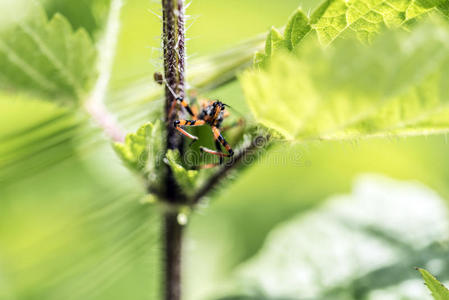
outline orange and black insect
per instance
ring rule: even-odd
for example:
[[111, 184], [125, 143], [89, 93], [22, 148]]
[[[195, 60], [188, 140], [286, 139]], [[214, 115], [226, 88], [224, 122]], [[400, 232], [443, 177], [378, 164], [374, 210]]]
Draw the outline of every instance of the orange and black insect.
[[[178, 120], [174, 121], [175, 128], [184, 135], [193, 140], [198, 140], [198, 138], [184, 130], [183, 127], [188, 126], [196, 126], [209, 125], [212, 130], [215, 142], [216, 150], [212, 150], [205, 147], [200, 147], [201, 151], [211, 154], [216, 155], [220, 157], [220, 163], [223, 163], [223, 157], [231, 157], [234, 155], [234, 151], [222, 135], [220, 131], [220, 127], [225, 117], [229, 115], [225, 108], [229, 106], [219, 101], [211, 101], [202, 103], [202, 109], [200, 113], [196, 114], [184, 99], [179, 96], [176, 100], [181, 104], [192, 117], [192, 120]], [[222, 152], [221, 146], [223, 146], [227, 153]]]

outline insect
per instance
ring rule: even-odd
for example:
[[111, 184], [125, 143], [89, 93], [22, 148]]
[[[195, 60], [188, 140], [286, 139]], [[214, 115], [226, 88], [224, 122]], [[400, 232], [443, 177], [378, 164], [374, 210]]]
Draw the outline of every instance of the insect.
[[[205, 147], [200, 147], [200, 151], [215, 155], [220, 156], [220, 164], [223, 163], [223, 157], [231, 157], [234, 155], [234, 151], [222, 135], [220, 131], [220, 127], [224, 118], [230, 114], [224, 109], [229, 106], [217, 100], [202, 103], [202, 111], [197, 115], [183, 98], [179, 97], [175, 99], [181, 104], [192, 117], [192, 120], [178, 120], [174, 121], [175, 128], [182, 134], [195, 141], [199, 138], [184, 130], [183, 127], [190, 126], [196, 126], [209, 125], [212, 130], [215, 142], [216, 150], [212, 150]], [[221, 146], [223, 146], [227, 153], [222, 152]]]

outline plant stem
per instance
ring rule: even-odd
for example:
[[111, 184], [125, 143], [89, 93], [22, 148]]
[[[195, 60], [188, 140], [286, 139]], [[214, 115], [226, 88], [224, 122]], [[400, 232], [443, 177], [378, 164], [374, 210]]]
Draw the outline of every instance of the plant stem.
[[85, 101], [84, 106], [85, 110], [89, 113], [92, 118], [114, 142], [123, 142], [125, 138], [124, 132], [113, 115], [108, 110], [104, 102], [110, 78], [115, 55], [120, 27], [120, 18], [121, 8], [123, 5], [122, 0], [113, 0], [110, 5], [110, 9], [107, 23], [104, 35], [100, 43], [100, 48], [97, 68], [99, 75], [94, 87], [90, 93], [88, 99]]
[[183, 226], [178, 223], [177, 218], [177, 212], [167, 212], [164, 217], [165, 241], [164, 240], [165, 248], [165, 266], [166, 270], [165, 275], [165, 300], [181, 300], [181, 256], [182, 248]]
[[[166, 130], [167, 134], [166, 139], [166, 150], [171, 149], [177, 149], [182, 153], [183, 140], [181, 135], [177, 134], [173, 124], [175, 120], [179, 117], [179, 112], [177, 108], [176, 97], [185, 97], [185, 54], [184, 13], [183, 0], [162, 0], [163, 24], [164, 74], [166, 83], [165, 94], [165, 112]], [[165, 247], [164, 251], [165, 257], [165, 300], [181, 300], [181, 265], [182, 235], [183, 229], [177, 220], [178, 211], [167, 211], [164, 216], [164, 231], [163, 231]], [[164, 180], [165, 189], [164, 194], [164, 200], [171, 204], [178, 204], [183, 202], [187, 199], [180, 190], [175, 180], [171, 169], [167, 165], [166, 174]]]
[[162, 0], [163, 10], [163, 38], [164, 60], [164, 69], [166, 85], [165, 92], [165, 119], [167, 123], [167, 149], [179, 149], [182, 141], [181, 135], [177, 134], [172, 122], [177, 118], [178, 112], [176, 108], [176, 96], [181, 97], [185, 97], [185, 84], [184, 80], [185, 76], [185, 48], [184, 23], [183, 0]]

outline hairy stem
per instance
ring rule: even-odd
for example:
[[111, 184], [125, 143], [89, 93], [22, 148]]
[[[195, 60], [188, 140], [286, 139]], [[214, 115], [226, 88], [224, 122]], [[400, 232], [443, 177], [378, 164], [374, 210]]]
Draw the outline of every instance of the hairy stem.
[[[183, 0], [162, 0], [163, 10], [163, 36], [164, 62], [164, 75], [166, 83], [165, 94], [165, 112], [166, 130], [167, 134], [166, 139], [166, 149], [177, 149], [182, 153], [182, 137], [176, 131], [173, 125], [174, 121], [178, 118], [179, 113], [177, 109], [176, 97], [184, 97], [185, 85], [184, 79], [185, 65], [184, 43], [185, 39], [184, 32], [184, 23]], [[183, 198], [173, 176], [171, 169], [167, 167], [165, 182], [165, 199], [170, 202], [175, 203], [181, 202]]]
[[183, 227], [177, 221], [177, 212], [167, 212], [164, 217], [165, 233], [164, 231], [165, 241], [164, 240], [165, 248], [165, 262], [166, 266], [165, 279], [165, 299], [170, 300], [177, 300], [181, 299], [181, 257], [182, 245]]
[[[163, 22], [164, 75], [166, 83], [165, 94], [165, 112], [166, 130], [167, 134], [166, 139], [166, 150], [171, 149], [178, 149], [181, 153], [182, 147], [182, 137], [176, 131], [173, 125], [174, 121], [180, 116], [177, 108], [176, 97], [185, 97], [185, 56], [184, 13], [183, 0], [162, 0]], [[177, 220], [177, 212], [170, 211], [165, 213], [164, 219], [165, 263], [165, 300], [181, 300], [181, 269], [182, 227]], [[164, 194], [164, 200], [172, 204], [180, 203], [184, 202], [186, 198], [180, 190], [175, 180], [171, 169], [167, 166], [166, 174], [164, 180], [165, 189]]]
[[176, 97], [185, 97], [185, 48], [184, 23], [183, 0], [162, 0], [163, 10], [163, 37], [164, 59], [164, 69], [166, 85], [165, 92], [165, 119], [167, 123], [167, 149], [179, 149], [183, 139], [176, 133], [172, 122], [177, 118], [178, 114], [176, 107]]

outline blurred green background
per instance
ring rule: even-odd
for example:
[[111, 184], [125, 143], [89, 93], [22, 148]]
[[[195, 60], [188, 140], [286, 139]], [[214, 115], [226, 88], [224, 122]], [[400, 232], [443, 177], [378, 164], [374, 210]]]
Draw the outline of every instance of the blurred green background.
[[[81, 115], [30, 96], [0, 93], [0, 299], [159, 299], [158, 267], [159, 243], [157, 209], [150, 204], [140, 204], [144, 196], [141, 186], [116, 157], [106, 139], [97, 134], [92, 134]], [[184, 276], [186, 299], [213, 299], [216, 291], [226, 286], [236, 267], [257, 253], [271, 229], [284, 220], [311, 209], [329, 196], [350, 191], [354, 177], [362, 173], [380, 173], [394, 178], [421, 181], [447, 199], [449, 195], [449, 146], [445, 136], [380, 140], [365, 140], [354, 142], [318, 142], [307, 145], [278, 145], [242, 174], [239, 179], [225, 187], [191, 218], [187, 233]], [[214, 1], [194, 0], [189, 8], [188, 55], [194, 57], [210, 54], [229, 48], [241, 41], [267, 31], [270, 26], [282, 26], [292, 11], [300, 5], [307, 11], [315, 6], [315, 1], [301, 2], [297, 0], [267, 1], [245, 0]], [[160, 21], [152, 12], [159, 13], [159, 2], [132, 0], [124, 4], [118, 50], [112, 78], [111, 93], [140, 78], [150, 77], [155, 70], [160, 71]], [[64, 11], [74, 27], [85, 26], [94, 37], [104, 13], [103, 1], [98, 1], [97, 15], [89, 16], [77, 11], [83, 7], [67, 1], [47, 1], [47, 14]], [[207, 93], [245, 111], [244, 99], [238, 81]], [[161, 102], [145, 104], [149, 111]], [[130, 124], [128, 130], [135, 130], [137, 124]]]

